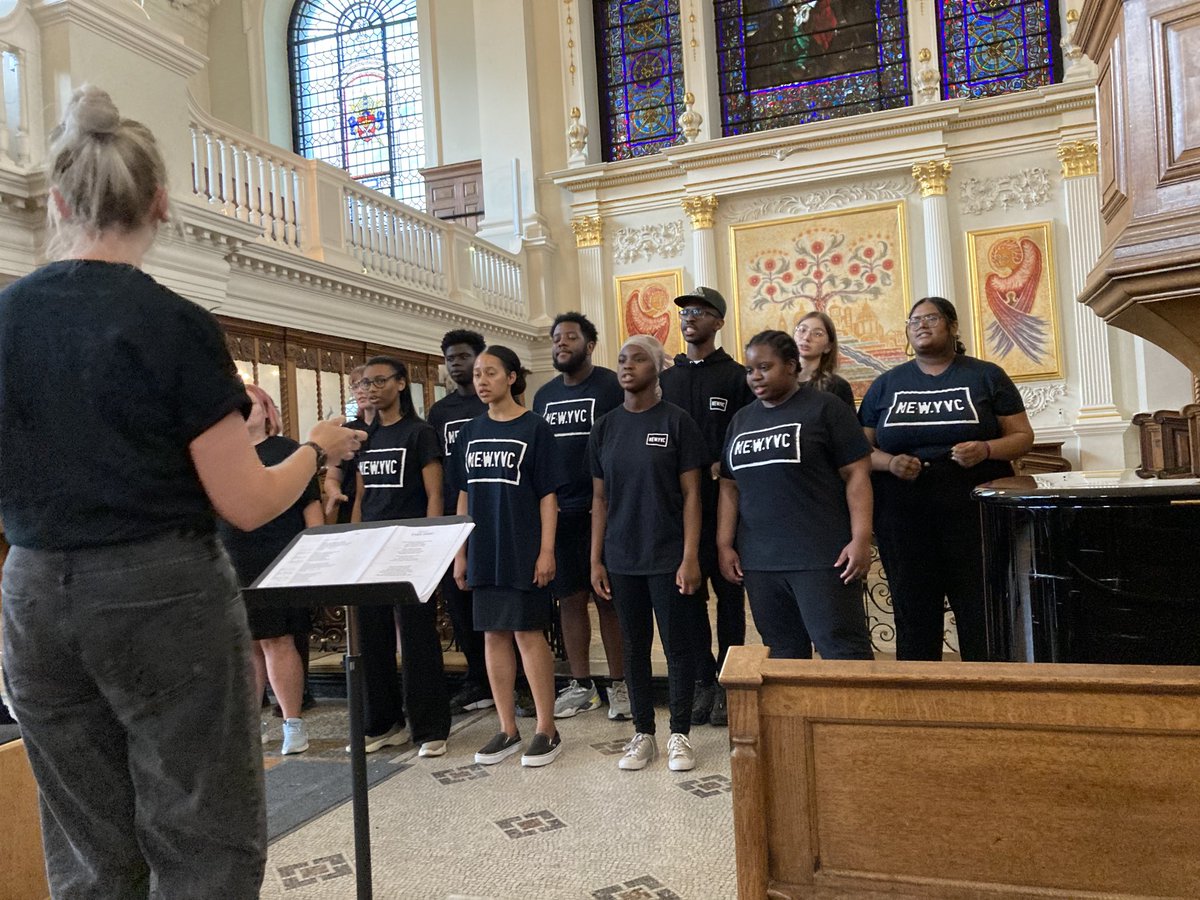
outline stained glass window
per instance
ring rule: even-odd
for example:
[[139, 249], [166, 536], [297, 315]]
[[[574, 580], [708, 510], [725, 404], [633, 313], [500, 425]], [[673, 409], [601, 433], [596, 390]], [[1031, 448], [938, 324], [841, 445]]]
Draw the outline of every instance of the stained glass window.
[[425, 205], [424, 182], [418, 170], [424, 165], [424, 137], [417, 24], [415, 0], [301, 0], [294, 8], [288, 34], [294, 104], [294, 135], [296, 151], [306, 157], [319, 159], [344, 169], [357, 181], [422, 210]]
[[714, 0], [723, 133], [732, 135], [905, 106], [910, 103], [905, 0]]
[[604, 160], [620, 160], [653, 153], [676, 142], [680, 137], [677, 120], [685, 108], [678, 0], [595, 0], [594, 7]]
[[937, 5], [943, 98], [974, 98], [1024, 90], [1061, 81], [1063, 68], [1059, 44], [1058, 15], [1053, 0], [939, 0]]

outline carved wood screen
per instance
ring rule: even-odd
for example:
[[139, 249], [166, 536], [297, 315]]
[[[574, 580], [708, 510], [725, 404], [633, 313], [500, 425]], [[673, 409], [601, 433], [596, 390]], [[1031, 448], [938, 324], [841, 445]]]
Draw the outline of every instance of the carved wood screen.
[[[422, 418], [431, 405], [446, 393], [438, 376], [443, 357], [375, 344], [219, 316], [234, 361], [244, 379], [263, 387], [278, 403], [286, 435], [300, 441], [318, 419], [344, 414], [351, 401], [348, 372], [372, 356], [384, 354], [398, 358], [408, 366], [414, 403]], [[345, 616], [343, 607], [326, 607], [316, 610], [310, 640], [313, 651], [338, 652], [345, 650]], [[448, 647], [452, 632], [448, 619], [439, 608], [439, 632]]]

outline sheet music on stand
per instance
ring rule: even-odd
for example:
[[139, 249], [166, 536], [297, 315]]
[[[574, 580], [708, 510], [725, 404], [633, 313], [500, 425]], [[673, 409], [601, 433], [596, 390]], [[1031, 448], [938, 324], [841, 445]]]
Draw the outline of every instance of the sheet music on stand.
[[347, 638], [346, 671], [354, 820], [357, 896], [361, 900], [372, 897], [369, 821], [361, 698], [362, 674], [360, 663], [357, 607], [363, 605], [392, 605], [428, 601], [473, 529], [474, 523], [467, 517], [455, 516], [314, 527], [299, 534], [243, 595], [248, 603], [271, 606], [347, 606]]

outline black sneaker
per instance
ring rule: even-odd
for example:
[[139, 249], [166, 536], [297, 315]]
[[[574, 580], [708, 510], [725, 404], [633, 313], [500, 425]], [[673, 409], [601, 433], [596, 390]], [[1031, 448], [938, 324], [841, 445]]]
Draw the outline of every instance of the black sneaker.
[[727, 696], [726, 691], [721, 685], [715, 685], [714, 698], [709, 721], [711, 725], [719, 727], [724, 727], [728, 726], [728, 719]]
[[451, 699], [450, 704], [453, 709], [460, 709], [469, 711], [490, 708], [495, 705], [489, 689], [481, 685], [468, 683], [456, 694]]
[[692, 726], [702, 725], [708, 722], [712, 712], [715, 696], [715, 685], [704, 685], [696, 683], [691, 718]]
[[526, 688], [517, 688], [514, 693], [515, 711], [515, 715], [519, 718], [536, 718], [536, 707], [531, 692]]
[[561, 745], [561, 737], [557, 730], [552, 738], [542, 733], [536, 733], [527, 750], [521, 757], [521, 766], [532, 767], [538, 767], [545, 766], [553, 762], [560, 753]]
[[489, 765], [497, 764], [520, 750], [522, 741], [519, 734], [510, 736], [503, 732], [499, 732], [482, 748], [475, 755], [476, 764]]

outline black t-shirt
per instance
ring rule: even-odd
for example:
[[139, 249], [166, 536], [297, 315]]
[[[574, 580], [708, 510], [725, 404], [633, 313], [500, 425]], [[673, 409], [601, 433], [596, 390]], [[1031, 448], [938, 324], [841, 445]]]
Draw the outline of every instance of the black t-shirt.
[[540, 388], [535, 395], [533, 410], [547, 422], [555, 436], [558, 452], [562, 456], [569, 481], [558, 493], [559, 508], [564, 510], [585, 511], [591, 508], [592, 487], [587, 455], [589, 437], [596, 422], [605, 414], [623, 403], [624, 393], [614, 371], [596, 365], [587, 378], [578, 385], [566, 385], [561, 374]]
[[724, 446], [727, 430], [735, 412], [756, 399], [746, 381], [746, 369], [722, 348], [718, 348], [702, 360], [691, 362], [684, 353], [675, 357], [675, 365], [661, 374], [660, 381], [663, 399], [683, 409], [701, 429], [712, 461], [718, 459]]
[[[356, 469], [353, 461], [344, 461], [329, 465], [340, 473], [341, 487], [341, 492], [348, 499], [339, 505], [337, 520], [338, 524], [345, 524], [350, 522], [353, 507], [357, 494]], [[364, 432], [369, 434], [372, 427], [361, 416], [346, 422], [344, 427]]]
[[456, 464], [454, 458], [457, 446], [456, 440], [459, 431], [465, 423], [487, 411], [487, 406], [474, 394], [462, 395], [455, 391], [435, 403], [429, 410], [428, 423], [434, 428], [443, 457], [444, 483], [444, 514], [455, 515], [460, 488], [455, 479]]
[[[991, 440], [1002, 436], [998, 417], [1018, 414], [1024, 411], [1024, 403], [1013, 382], [998, 365], [959, 354], [943, 373], [931, 375], [922, 372], [915, 361], [904, 363], [880, 375], [869, 388], [858, 412], [863, 426], [875, 429], [876, 445], [889, 454], [910, 454], [927, 463], [942, 463], [947, 461], [952, 447], [959, 442]], [[973, 484], [1012, 474], [1011, 466], [1005, 461], [987, 459], [969, 471]]]
[[[835, 373], [830, 374], [823, 390], [837, 397], [847, 404], [852, 411], [856, 410], [855, 400], [852, 387], [845, 379]], [[812, 388], [812, 382], [803, 382], [802, 387]]]
[[683, 557], [683, 497], [679, 475], [712, 464], [698, 426], [682, 409], [668, 402], [660, 402], [650, 409], [636, 414], [620, 406], [601, 418], [592, 434], [589, 449], [591, 476], [604, 480], [608, 513], [604, 547], [606, 568], [619, 574], [642, 575], [676, 572]]
[[0, 507], [10, 544], [44, 550], [66, 550], [141, 540], [178, 530], [213, 532], [215, 515], [188, 453], [190, 442], [233, 411], [247, 415], [251, 405], [215, 319], [205, 310], [160, 285], [134, 266], [96, 261], [69, 260], [52, 263], [6, 287], [0, 295]]
[[426, 465], [441, 458], [435, 432], [429, 424], [414, 416], [407, 416], [394, 423], [384, 426], [377, 417], [370, 435], [361, 446], [354, 463], [363, 481], [363, 495], [361, 503], [362, 522], [371, 522], [424, 517], [428, 511], [428, 498], [421, 473]]
[[510, 421], [500, 422], [484, 414], [464, 424], [458, 432], [455, 477], [468, 493], [468, 513], [475, 522], [468, 549], [468, 581], [471, 587], [496, 586], [532, 592], [535, 567], [541, 544], [540, 499], [556, 491], [567, 481], [549, 424], [535, 414], [527, 412]]
[[[252, 583], [280, 553], [296, 535], [305, 529], [304, 510], [309, 504], [321, 498], [315, 476], [299, 499], [284, 513], [254, 531], [245, 532], [220, 519], [217, 523], [218, 533], [233, 563], [241, 585], [246, 586]], [[279, 435], [266, 438], [254, 447], [263, 466], [273, 466], [285, 460], [301, 446], [295, 440]]]
[[770, 409], [758, 401], [738, 412], [732, 424], [722, 459], [722, 477], [735, 479], [739, 490], [739, 518], [737, 544], [742, 566], [747, 570], [794, 571], [830, 568], [851, 538], [850, 519], [840, 468], [868, 455], [871, 449], [856, 418], [841, 400], [828, 392], [800, 389], [787, 401]]

